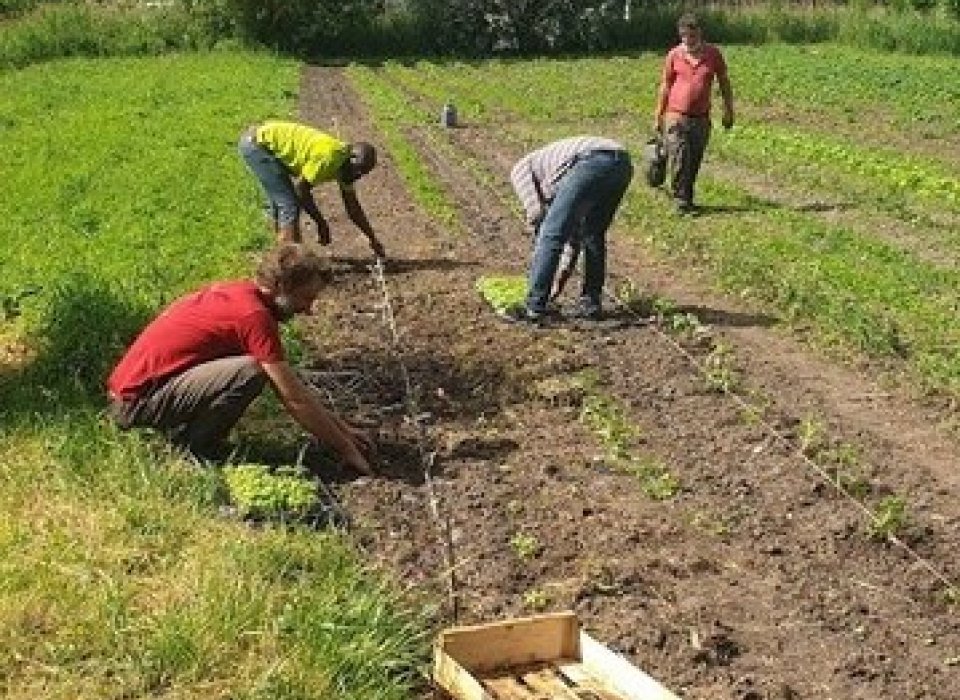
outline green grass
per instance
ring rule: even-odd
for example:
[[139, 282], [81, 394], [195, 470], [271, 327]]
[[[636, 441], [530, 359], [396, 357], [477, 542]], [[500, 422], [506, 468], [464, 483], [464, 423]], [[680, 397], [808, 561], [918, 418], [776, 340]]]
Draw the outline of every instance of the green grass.
[[364, 568], [349, 543], [338, 536], [285, 525], [253, 528], [218, 515], [229, 494], [218, 471], [199, 471], [143, 433], [118, 433], [102, 415], [104, 375], [142, 323], [169, 299], [210, 279], [249, 275], [253, 254], [269, 240], [258, 211], [259, 192], [236, 153], [237, 134], [248, 121], [291, 114], [299, 72], [296, 63], [256, 54], [223, 54], [152, 59], [65, 60], [0, 74], [0, 126], [8, 156], [0, 165], [6, 193], [0, 204], [0, 297], [6, 300], [0, 330], [0, 603], [0, 692], [7, 698], [148, 697], [315, 698], [396, 699], [408, 697], [426, 651], [425, 622], [412, 600], [401, 600], [392, 585]]

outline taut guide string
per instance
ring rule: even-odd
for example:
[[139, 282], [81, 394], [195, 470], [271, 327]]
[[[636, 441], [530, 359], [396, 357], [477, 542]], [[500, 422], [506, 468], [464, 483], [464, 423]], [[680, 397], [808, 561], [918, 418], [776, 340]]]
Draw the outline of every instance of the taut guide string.
[[456, 562], [450, 517], [449, 512], [441, 514], [441, 506], [432, 473], [436, 457], [436, 451], [427, 448], [427, 430], [404, 356], [403, 348], [384, 271], [383, 259], [378, 257], [371, 268], [372, 276], [382, 295], [382, 301], [380, 306], [383, 322], [389, 332], [391, 348], [400, 370], [404, 393], [404, 402], [408, 418], [417, 430], [417, 446], [428, 498], [428, 510], [443, 544], [446, 568], [447, 589], [454, 623], [459, 619], [459, 602], [457, 593]]

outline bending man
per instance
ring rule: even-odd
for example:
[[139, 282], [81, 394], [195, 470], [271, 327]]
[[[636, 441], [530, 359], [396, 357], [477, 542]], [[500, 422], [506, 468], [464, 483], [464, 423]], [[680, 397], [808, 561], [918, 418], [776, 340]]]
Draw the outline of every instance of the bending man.
[[373, 169], [376, 163], [376, 150], [367, 142], [346, 143], [309, 126], [285, 121], [268, 121], [263, 124], [250, 126], [241, 136], [238, 148], [248, 167], [258, 179], [268, 199], [267, 214], [280, 243], [301, 241], [299, 217], [301, 207], [316, 224], [319, 243], [326, 246], [330, 241], [329, 228], [313, 196], [312, 188], [324, 182], [337, 181], [345, 209], [350, 219], [366, 236], [375, 255], [385, 257], [384, 248], [374, 233], [355, 193], [354, 183]]
[[372, 447], [369, 437], [326, 409], [285, 360], [278, 324], [297, 314], [307, 313], [331, 275], [321, 259], [301, 246], [287, 243], [272, 250], [262, 259], [253, 281], [228, 281], [214, 283], [177, 300], [145, 328], [114, 369], [108, 381], [112, 416], [121, 428], [153, 427], [200, 459], [224, 458], [228, 433], [266, 383], [270, 383], [287, 410], [303, 428], [336, 452], [344, 463], [367, 475], [373, 472], [364, 454]]
[[579, 136], [559, 140], [524, 156], [511, 170], [511, 181], [524, 209], [527, 222], [535, 232], [535, 249], [529, 273], [528, 293], [525, 308], [516, 320], [537, 323], [543, 320], [564, 246], [573, 242], [574, 249], [582, 246], [585, 259], [583, 281], [579, 304], [573, 316], [597, 320], [602, 314], [602, 293], [606, 269], [606, 233], [633, 175], [631, 159], [624, 147], [610, 139], [592, 136]]

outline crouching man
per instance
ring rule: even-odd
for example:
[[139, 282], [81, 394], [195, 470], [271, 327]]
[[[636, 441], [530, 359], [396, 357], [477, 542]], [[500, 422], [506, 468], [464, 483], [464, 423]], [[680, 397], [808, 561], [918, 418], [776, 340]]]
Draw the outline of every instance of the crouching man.
[[513, 320], [536, 324], [544, 320], [564, 246], [569, 244], [575, 251], [582, 245], [584, 256], [584, 273], [579, 305], [573, 316], [597, 320], [602, 314], [602, 293], [606, 270], [606, 234], [634, 172], [629, 153], [617, 142], [603, 137], [579, 136], [553, 142], [521, 158], [511, 170], [511, 181], [524, 209], [527, 222], [535, 232], [535, 246], [529, 273], [528, 294], [525, 307]]
[[301, 426], [337, 454], [345, 464], [365, 474], [373, 473], [366, 456], [373, 447], [369, 437], [326, 409], [286, 361], [279, 333], [279, 323], [308, 312], [331, 276], [322, 259], [298, 244], [286, 244], [269, 251], [259, 264], [254, 280], [216, 282], [175, 301], [144, 329], [114, 369], [108, 381], [112, 417], [121, 428], [142, 427], [155, 428], [202, 460], [222, 458], [229, 432], [268, 382], [272, 386], [286, 409]]

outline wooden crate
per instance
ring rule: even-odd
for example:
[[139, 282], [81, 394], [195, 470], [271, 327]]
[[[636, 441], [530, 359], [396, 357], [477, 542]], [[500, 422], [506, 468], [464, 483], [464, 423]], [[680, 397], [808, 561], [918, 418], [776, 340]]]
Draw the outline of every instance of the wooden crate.
[[455, 700], [679, 700], [679, 698], [621, 656], [611, 651], [581, 630], [575, 613], [565, 612], [479, 625], [453, 628], [441, 632], [434, 646], [434, 682], [440, 690]]

